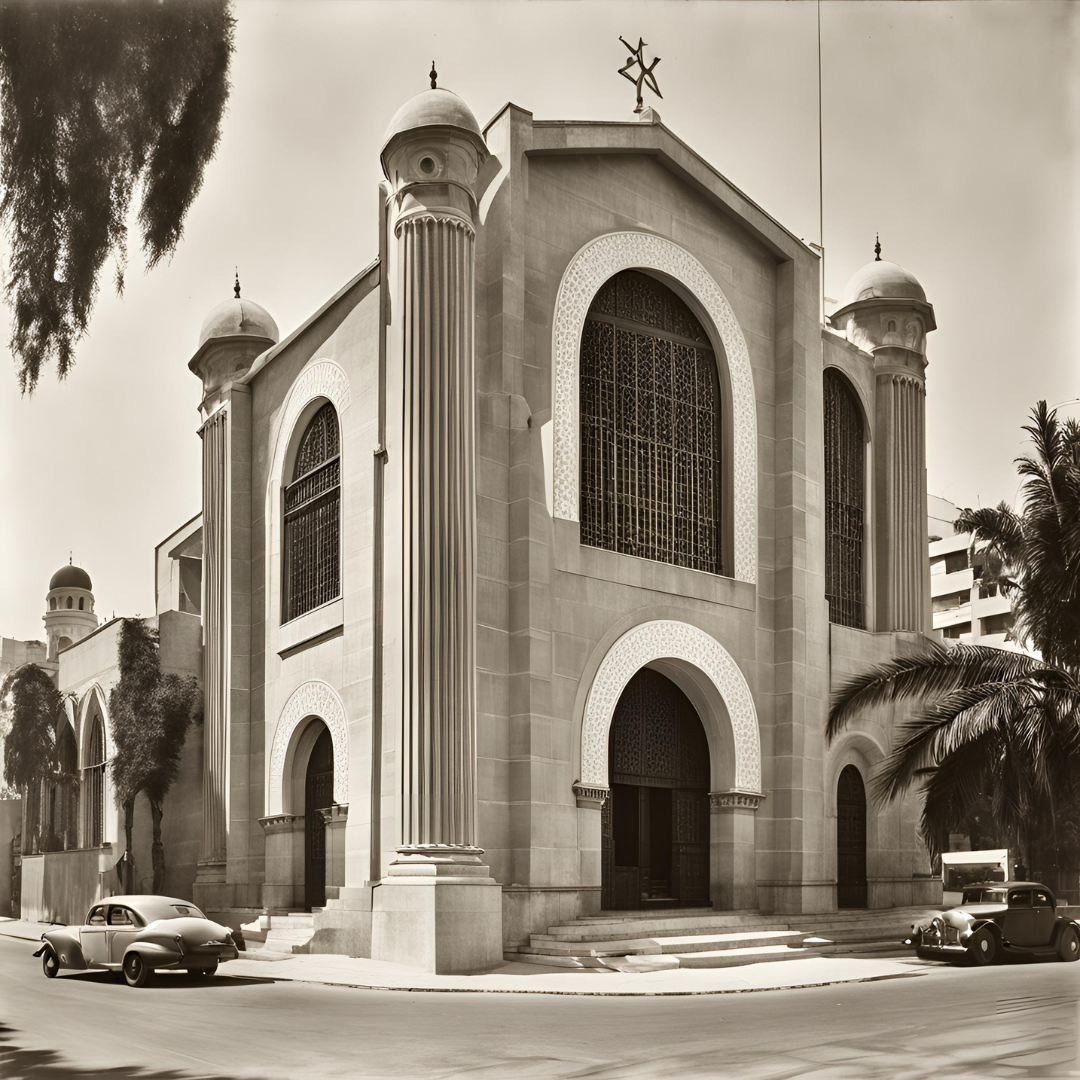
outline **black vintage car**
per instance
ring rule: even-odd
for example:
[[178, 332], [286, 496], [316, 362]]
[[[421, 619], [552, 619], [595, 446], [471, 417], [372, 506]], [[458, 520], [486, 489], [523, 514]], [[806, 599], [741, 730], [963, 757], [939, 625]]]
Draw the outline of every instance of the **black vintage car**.
[[975, 883], [964, 888], [961, 904], [942, 912], [925, 924], [912, 926], [912, 936], [907, 941], [921, 958], [947, 960], [965, 959], [979, 965], [991, 964], [1007, 955], [1056, 956], [1063, 961], [1076, 961], [1080, 956], [1080, 924], [1059, 914], [1053, 892], [1041, 883], [1022, 881]]

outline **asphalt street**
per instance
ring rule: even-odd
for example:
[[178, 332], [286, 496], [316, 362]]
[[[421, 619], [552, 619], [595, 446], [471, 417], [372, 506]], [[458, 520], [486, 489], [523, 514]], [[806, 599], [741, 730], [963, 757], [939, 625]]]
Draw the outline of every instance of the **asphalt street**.
[[460, 993], [380, 992], [224, 975], [194, 980], [163, 974], [145, 990], [133, 990], [107, 973], [73, 973], [45, 980], [31, 943], [0, 937], [0, 1076], [5, 1080], [108, 1077], [112, 1080], [204, 1078], [410, 1077], [531, 1078], [713, 1077], [764, 1080], [798, 1077], [830, 1078], [1017, 1077], [1080, 1076], [1080, 964], [1032, 963], [977, 969], [915, 964], [919, 977], [844, 986], [710, 996], [622, 998]]

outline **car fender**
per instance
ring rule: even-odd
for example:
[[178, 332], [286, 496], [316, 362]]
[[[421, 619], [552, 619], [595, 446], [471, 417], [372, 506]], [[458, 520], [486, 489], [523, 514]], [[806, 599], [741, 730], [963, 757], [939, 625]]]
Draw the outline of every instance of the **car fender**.
[[41, 956], [46, 948], [51, 949], [58, 961], [61, 968], [85, 970], [87, 966], [82, 951], [78, 931], [66, 928], [48, 932], [42, 935], [42, 945], [34, 955]]
[[1080, 935], [1080, 924], [1077, 920], [1063, 919], [1059, 919], [1051, 942], [1052, 946], [1056, 948], [1061, 936], [1065, 929], [1071, 927]]
[[160, 943], [152, 941], [135, 941], [130, 944], [124, 953], [124, 958], [133, 953], [139, 954], [147, 966], [152, 968], [165, 967], [177, 964], [182, 957], [182, 952], [174, 947], [168, 947]]
[[999, 945], [1005, 943], [1000, 928], [992, 919], [981, 919], [973, 922], [971, 926], [971, 932], [967, 939], [968, 940], [981, 929], [986, 928], [993, 934]]

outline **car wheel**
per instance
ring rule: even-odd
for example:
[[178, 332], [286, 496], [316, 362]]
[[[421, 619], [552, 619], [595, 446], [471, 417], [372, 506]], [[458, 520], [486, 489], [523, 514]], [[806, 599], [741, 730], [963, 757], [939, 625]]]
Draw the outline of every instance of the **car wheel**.
[[59, 962], [55, 954], [51, 949], [47, 949], [42, 956], [42, 966], [44, 975], [48, 978], [55, 978], [59, 970]]
[[973, 936], [967, 948], [968, 954], [974, 964], [978, 966], [985, 966], [994, 963], [998, 952], [998, 945], [995, 937], [988, 929], [983, 928]]
[[1057, 948], [1060, 959], [1065, 962], [1072, 962], [1080, 958], [1080, 937], [1074, 927], [1069, 926], [1064, 929], [1059, 938]]
[[141, 956], [133, 952], [126, 955], [123, 962], [123, 974], [128, 985], [136, 988], [140, 988], [146, 985], [153, 970], [147, 966]]

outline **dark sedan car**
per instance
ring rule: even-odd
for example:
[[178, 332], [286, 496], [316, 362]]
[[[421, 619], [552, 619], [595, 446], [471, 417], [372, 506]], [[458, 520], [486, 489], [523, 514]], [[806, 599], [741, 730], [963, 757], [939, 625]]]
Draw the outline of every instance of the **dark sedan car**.
[[42, 935], [42, 944], [34, 956], [41, 956], [44, 974], [51, 979], [62, 969], [108, 969], [121, 971], [129, 985], [142, 987], [156, 969], [181, 969], [192, 974], [214, 974], [219, 962], [237, 958], [238, 951], [229, 928], [210, 920], [190, 902], [170, 897], [148, 895], [113, 896], [93, 906], [88, 913], [85, 925], [58, 928]]
[[914, 946], [918, 956], [927, 959], [966, 959], [978, 965], [991, 964], [1007, 955], [1056, 956], [1065, 962], [1080, 959], [1080, 924], [1058, 913], [1054, 893], [1044, 885], [1035, 882], [1006, 881], [968, 885], [963, 891], [962, 903], [937, 915], [929, 923], [912, 926], [912, 935], [907, 943]]

